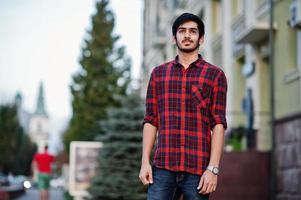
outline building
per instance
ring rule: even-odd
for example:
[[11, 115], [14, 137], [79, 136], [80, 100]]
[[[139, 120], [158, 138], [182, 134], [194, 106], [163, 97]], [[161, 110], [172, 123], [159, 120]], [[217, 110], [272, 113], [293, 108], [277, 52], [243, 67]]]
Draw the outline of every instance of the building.
[[38, 151], [41, 152], [44, 150], [44, 146], [49, 144], [49, 140], [49, 116], [45, 108], [44, 89], [43, 85], [44, 84], [40, 83], [35, 111], [33, 113], [28, 111], [23, 108], [22, 104], [23, 100], [22, 96], [20, 92], [17, 93], [15, 97], [15, 104], [17, 105], [18, 111], [18, 118], [23, 129], [25, 133], [29, 134], [31, 141], [35, 143], [38, 147]]
[[29, 124], [31, 116], [31, 113], [25, 110], [22, 105], [23, 101], [23, 100], [22, 96], [20, 92], [18, 92], [15, 97], [15, 104], [17, 107], [18, 118], [21, 126], [26, 134], [29, 130]]
[[44, 150], [44, 145], [48, 145], [49, 131], [49, 117], [46, 111], [45, 107], [44, 92], [44, 88], [42, 83], [40, 83], [37, 101], [35, 111], [31, 116], [29, 124], [29, 135], [32, 141], [37, 144], [38, 148], [38, 151], [41, 152]]
[[[301, 65], [301, 0], [273, 0], [274, 4], [273, 10], [274, 20], [270, 28], [270, 0], [264, 0], [145, 0], [144, 21], [143, 61], [141, 87], [141, 94], [144, 98], [150, 73], [152, 68], [168, 60], [173, 59], [176, 54], [176, 48], [172, 41], [171, 25], [176, 17], [184, 12], [191, 12], [201, 17], [205, 24], [205, 43], [200, 52], [206, 60], [222, 68], [228, 79], [227, 119], [230, 130], [241, 126], [247, 127], [248, 119], [243, 107], [243, 101], [249, 96], [253, 103], [254, 122], [252, 127], [256, 130], [256, 150], [260, 152], [275, 152], [277, 176], [277, 199], [296, 199], [301, 198], [301, 114], [301, 83], [300, 79]], [[270, 29], [273, 33], [274, 41], [274, 55], [270, 53], [269, 39]], [[271, 112], [271, 102], [273, 98], [275, 105], [273, 112], [275, 120], [273, 125], [274, 131], [272, 135]], [[273, 79], [274, 94], [271, 99], [271, 83]], [[270, 65], [272, 60], [274, 64], [273, 75]], [[275, 146], [271, 145], [274, 138]]]

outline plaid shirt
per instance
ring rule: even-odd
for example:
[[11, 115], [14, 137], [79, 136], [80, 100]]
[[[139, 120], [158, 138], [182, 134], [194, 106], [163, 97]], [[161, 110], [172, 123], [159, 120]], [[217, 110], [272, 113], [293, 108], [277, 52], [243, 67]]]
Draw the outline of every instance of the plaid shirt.
[[207, 62], [200, 57], [186, 69], [178, 62], [178, 58], [172, 61], [159, 66], [153, 69], [149, 82], [146, 99], [146, 112], [143, 123], [150, 123], [158, 128], [158, 135], [153, 164], [159, 168], [164, 168], [173, 171], [184, 171], [195, 174], [201, 175], [206, 169], [209, 163], [211, 146], [211, 131], [216, 124], [223, 124], [224, 128], [228, 128], [225, 115], [226, 109], [226, 104], [227, 82], [224, 72], [219, 68]]

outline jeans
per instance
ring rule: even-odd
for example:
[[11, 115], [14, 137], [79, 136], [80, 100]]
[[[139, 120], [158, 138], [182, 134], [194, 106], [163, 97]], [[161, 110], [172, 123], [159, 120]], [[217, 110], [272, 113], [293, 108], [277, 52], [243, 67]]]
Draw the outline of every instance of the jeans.
[[157, 168], [153, 166], [153, 184], [149, 184], [147, 195], [147, 200], [175, 200], [179, 199], [180, 195], [183, 194], [184, 200], [209, 200], [209, 194], [203, 195], [204, 194], [199, 194], [197, 189], [200, 179], [200, 175], [195, 175], [190, 173], [184, 172], [176, 172], [164, 169]]

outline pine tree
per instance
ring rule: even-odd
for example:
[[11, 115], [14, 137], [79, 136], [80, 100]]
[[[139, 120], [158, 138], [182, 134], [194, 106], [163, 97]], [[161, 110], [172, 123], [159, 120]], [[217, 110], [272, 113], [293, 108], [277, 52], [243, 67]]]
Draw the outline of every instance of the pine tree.
[[143, 186], [138, 177], [141, 162], [142, 146], [141, 122], [143, 118], [144, 108], [138, 94], [132, 94], [131, 96], [121, 99], [122, 107], [118, 108], [110, 108], [108, 113], [109, 115], [108, 119], [101, 122], [101, 127], [102, 125], [106, 133], [97, 137], [104, 145], [100, 152], [99, 161], [99, 167], [98, 174], [94, 179], [90, 188], [89, 191], [94, 199], [109, 200], [139, 200], [146, 199], [146, 188]]
[[14, 174], [18, 174], [29, 175], [30, 171], [31, 161], [36, 148], [30, 140], [29, 135], [25, 134], [19, 122], [17, 114], [17, 109], [16, 105], [12, 105], [8, 104], [9, 105], [1, 105], [0, 108], [0, 159], [0, 171], [6, 173], [12, 172]]
[[84, 47], [82, 50], [82, 55], [80, 61], [82, 68], [80, 72], [73, 76], [73, 83], [71, 86], [71, 91], [73, 98], [72, 106], [73, 108], [73, 115], [70, 121], [69, 127], [64, 135], [64, 143], [67, 150], [69, 147], [69, 143], [74, 140], [94, 140], [96, 134], [101, 132], [101, 127], [98, 126], [98, 121], [106, 118], [106, 108], [110, 106], [118, 106], [119, 104], [115, 97], [117, 95], [125, 95], [128, 83], [129, 83], [130, 67], [130, 60], [125, 56], [123, 47], [117, 47], [116, 42], [119, 37], [113, 34], [114, 22], [114, 16], [111, 10], [108, 9], [109, 0], [103, 0], [96, 3], [96, 13], [92, 18], [92, 29], [87, 33], [87, 37], [84, 41]]

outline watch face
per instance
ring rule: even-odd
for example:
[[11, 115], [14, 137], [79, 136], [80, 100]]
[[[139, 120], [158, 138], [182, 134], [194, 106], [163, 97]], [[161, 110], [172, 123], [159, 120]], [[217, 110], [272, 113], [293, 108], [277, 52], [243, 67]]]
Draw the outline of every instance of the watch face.
[[215, 174], [218, 174], [219, 172], [218, 168], [214, 167], [213, 170], [214, 175]]

